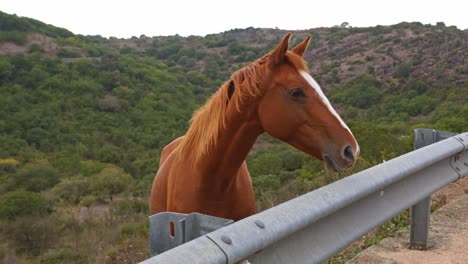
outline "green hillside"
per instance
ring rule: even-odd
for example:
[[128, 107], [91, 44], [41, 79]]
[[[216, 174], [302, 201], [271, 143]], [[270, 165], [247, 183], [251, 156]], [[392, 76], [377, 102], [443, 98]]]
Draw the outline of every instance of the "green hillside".
[[[106, 263], [135, 262], [147, 257], [147, 200], [162, 148], [173, 139], [184, 134], [191, 115], [235, 70], [263, 55], [275, 46], [287, 31], [255, 28], [238, 29], [203, 37], [150, 37], [142, 36], [123, 39], [76, 35], [66, 30], [37, 21], [0, 12], [0, 173], [0, 258], [13, 257], [28, 263], [77, 263]], [[355, 134], [361, 146], [361, 156], [354, 170], [338, 175], [328, 175], [319, 162], [266, 135], [261, 137], [248, 159], [259, 211], [340, 178], [412, 150], [412, 128], [424, 127], [457, 132], [468, 131], [468, 32], [439, 23], [435, 26], [410, 22], [386, 27], [354, 28], [347, 25], [293, 32], [293, 45], [311, 33], [312, 41], [306, 58], [312, 73]]]

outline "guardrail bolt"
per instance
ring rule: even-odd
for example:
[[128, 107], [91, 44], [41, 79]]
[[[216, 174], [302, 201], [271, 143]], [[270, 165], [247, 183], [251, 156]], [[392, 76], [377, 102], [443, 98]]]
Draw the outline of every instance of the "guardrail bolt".
[[223, 235], [222, 234], [221, 239], [222, 241], [227, 244], [232, 244], [232, 240], [229, 236]]
[[258, 227], [263, 229], [264, 227], [265, 229], [265, 224], [261, 221], [260, 220], [256, 220], [255, 223]]

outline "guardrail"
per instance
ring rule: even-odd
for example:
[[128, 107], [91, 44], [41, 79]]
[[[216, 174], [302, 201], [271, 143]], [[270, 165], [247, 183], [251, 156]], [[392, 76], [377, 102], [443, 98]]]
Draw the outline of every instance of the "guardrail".
[[[429, 240], [429, 225], [430, 219], [431, 199], [430, 195], [411, 207], [410, 237], [410, 248], [424, 250], [428, 248]], [[433, 130], [434, 129], [414, 129], [414, 150], [430, 145], [434, 143], [457, 135], [457, 133]]]
[[236, 263], [248, 259], [252, 264], [265, 263], [319, 263], [325, 260], [385, 221], [429, 196], [438, 189], [467, 175], [468, 171], [468, 133], [464, 133], [448, 139], [429, 145], [345, 178], [247, 218], [217, 230], [142, 262], [146, 264], [155, 263]]

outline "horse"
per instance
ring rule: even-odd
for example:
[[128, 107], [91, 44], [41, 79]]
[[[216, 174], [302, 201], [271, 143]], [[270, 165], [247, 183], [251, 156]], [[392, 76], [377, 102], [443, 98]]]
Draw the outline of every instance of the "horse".
[[160, 165], [153, 182], [150, 199], [150, 214], [168, 211], [183, 213], [197, 212], [237, 221], [256, 213], [255, 200], [252, 184], [245, 160], [258, 137], [265, 132], [305, 153], [323, 161], [329, 171], [338, 172], [354, 166], [359, 153], [359, 146], [351, 131], [334, 109], [316, 81], [312, 77], [303, 57], [310, 41], [310, 35], [295, 47], [288, 51], [291, 33], [288, 33], [274, 49], [259, 59], [236, 71], [207, 101], [202, 107], [193, 114], [189, 127], [185, 135], [174, 140], [163, 149], [160, 160]]

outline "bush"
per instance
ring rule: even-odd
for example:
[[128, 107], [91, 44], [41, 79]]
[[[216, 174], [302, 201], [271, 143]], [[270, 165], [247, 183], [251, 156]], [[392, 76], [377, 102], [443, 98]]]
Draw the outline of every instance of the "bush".
[[48, 189], [54, 185], [59, 182], [59, 176], [58, 171], [46, 162], [38, 162], [34, 163], [28, 164], [18, 170], [18, 172], [12, 176], [13, 186], [10, 186], [10, 189], [18, 189], [22, 188], [34, 192], [39, 192]]
[[0, 31], [0, 43], [5, 42], [12, 42], [18, 45], [22, 45], [26, 44], [27, 40], [27, 36], [25, 32], [13, 31]]
[[279, 156], [275, 151], [275, 153], [271, 152], [262, 152], [253, 157], [249, 162], [249, 170], [253, 178], [260, 175], [275, 174], [281, 170], [282, 162]]
[[0, 172], [14, 173], [19, 163], [20, 162], [15, 159], [11, 158], [6, 158], [8, 159], [0, 159]]
[[419, 95], [424, 93], [428, 89], [428, 85], [424, 82], [423, 81], [412, 78], [406, 83], [405, 88], [409, 91], [416, 91]]
[[119, 99], [115, 96], [111, 95], [105, 95], [103, 98], [98, 101], [98, 108], [103, 111], [117, 111], [121, 108]]
[[110, 209], [115, 215], [123, 218], [137, 216], [143, 214], [147, 214], [149, 206], [147, 201], [145, 201], [137, 199], [134, 199], [130, 200], [120, 200], [116, 201], [111, 205]]
[[5, 247], [1, 246], [0, 247], [0, 260], [3, 260], [4, 258], [7, 254], [7, 249]]
[[9, 220], [14, 220], [18, 217], [23, 216], [42, 216], [48, 214], [49, 210], [49, 205], [45, 199], [39, 194], [23, 190], [16, 190], [18, 191], [9, 192], [1, 196], [0, 197], [0, 219]]
[[81, 56], [79, 51], [67, 48], [63, 48], [58, 51], [57, 56], [63, 58], [77, 58], [81, 57]]
[[7, 82], [10, 78], [14, 76], [15, 69], [14, 65], [4, 58], [0, 58], [0, 84], [7, 83]]
[[391, 133], [385, 129], [377, 127], [371, 123], [349, 123], [350, 126], [360, 146], [361, 152], [360, 158], [361, 157], [373, 165], [380, 163], [384, 160], [388, 160], [412, 150], [412, 143], [410, 137], [400, 137]]
[[294, 150], [291, 148], [280, 153], [281, 155], [282, 164], [282, 168], [290, 172], [300, 169], [302, 167], [303, 157], [304, 159], [304, 154], [303, 154], [297, 150]]
[[85, 161], [80, 161], [80, 173], [85, 176], [87, 176], [98, 173], [99, 172], [106, 167], [106, 164], [98, 161], [90, 160], [83, 160]]
[[56, 219], [49, 217], [40, 217], [25, 216], [15, 219], [15, 221], [4, 223], [3, 230], [4, 235], [12, 245], [16, 249], [17, 253], [22, 253], [35, 256], [39, 255], [48, 249], [56, 245], [60, 235], [59, 224]]
[[96, 201], [96, 197], [92, 195], [88, 195], [84, 197], [83, 198], [80, 202], [81, 205], [88, 208], [89, 209], [93, 203], [94, 204]]
[[396, 74], [396, 77], [405, 79], [409, 77], [411, 73], [411, 66], [407, 64], [403, 63], [397, 66], [395, 74]]
[[43, 53], [44, 51], [42, 47], [38, 44], [34, 43], [36, 44], [32, 44], [29, 48], [29, 53]]
[[375, 78], [368, 76], [362, 76], [347, 84], [332, 97], [333, 100], [339, 103], [347, 104], [355, 107], [362, 108], [369, 108], [372, 104], [377, 104], [382, 94], [378, 87], [379, 83]]
[[280, 186], [280, 181], [278, 176], [269, 174], [271, 175], [262, 175], [252, 178], [252, 183], [254, 187], [254, 190], [256, 197], [260, 197], [262, 193], [268, 192], [269, 191], [273, 191], [273, 192], [278, 190]]
[[39, 263], [50, 264], [51, 264], [74, 263], [78, 261], [78, 256], [75, 254], [69, 249], [61, 249], [59, 250], [50, 252], [44, 255], [39, 258]]
[[90, 193], [90, 187], [89, 180], [85, 178], [81, 177], [73, 177], [64, 179], [52, 189], [52, 192], [59, 198], [65, 201], [74, 204], [79, 204], [83, 197]]
[[124, 240], [131, 238], [144, 237], [146, 237], [148, 233], [148, 228], [145, 223], [141, 223], [135, 222], [137, 223], [125, 223], [120, 226], [118, 232], [118, 239], [121, 243]]
[[95, 195], [100, 196], [107, 195], [112, 202], [113, 200], [113, 195], [121, 193], [126, 190], [131, 183], [132, 179], [129, 175], [124, 172], [119, 168], [113, 167], [109, 167], [104, 169], [98, 174], [92, 178], [91, 187]]

